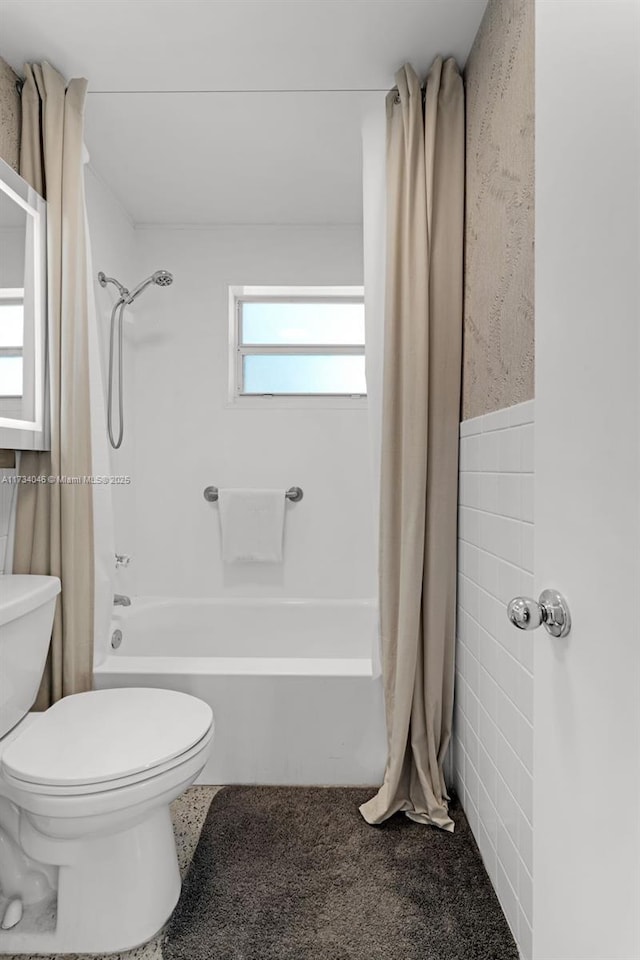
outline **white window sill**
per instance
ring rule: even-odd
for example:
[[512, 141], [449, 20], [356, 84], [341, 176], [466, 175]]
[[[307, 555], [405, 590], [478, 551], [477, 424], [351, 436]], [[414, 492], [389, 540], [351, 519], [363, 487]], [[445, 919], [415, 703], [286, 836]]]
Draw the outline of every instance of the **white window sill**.
[[299, 409], [310, 410], [362, 410], [367, 408], [367, 397], [350, 397], [294, 396], [290, 397], [286, 396], [245, 396], [229, 398], [225, 403], [225, 408], [230, 409], [293, 410]]

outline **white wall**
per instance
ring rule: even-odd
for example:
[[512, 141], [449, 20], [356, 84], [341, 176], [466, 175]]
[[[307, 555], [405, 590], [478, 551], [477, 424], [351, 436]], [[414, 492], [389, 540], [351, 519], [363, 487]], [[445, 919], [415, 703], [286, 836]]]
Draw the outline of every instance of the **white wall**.
[[[384, 352], [384, 319], [386, 292], [386, 94], [380, 93], [363, 119], [362, 137], [363, 223], [363, 246], [366, 334], [366, 373], [372, 461], [372, 492], [375, 514], [379, 515], [382, 429], [382, 407]], [[378, 524], [376, 519], [374, 526], [374, 540], [376, 555], [378, 548]]]
[[[0, 260], [0, 287], [20, 288], [25, 286], [25, 259], [26, 227], [6, 227], [0, 228], [0, 249], [2, 253]], [[27, 214], [22, 215], [27, 219]]]
[[[126, 285], [133, 285], [139, 281], [140, 270], [137, 261], [136, 237], [133, 225], [126, 212], [104, 182], [88, 166], [85, 178], [86, 199], [94, 274], [98, 334], [102, 365], [102, 392], [106, 399], [110, 314], [118, 295], [113, 284], [103, 288], [97, 283], [97, 272], [102, 271], [108, 276], [113, 276]], [[110, 472], [114, 476], [132, 476], [135, 421], [131, 406], [135, 393], [135, 353], [133, 339], [134, 329], [130, 312], [125, 323], [124, 376], [125, 401], [128, 413], [123, 442], [119, 450], [109, 449]], [[135, 553], [135, 504], [132, 485], [113, 484], [107, 492], [98, 487], [94, 488], [94, 497], [109, 496], [113, 505], [115, 550], [119, 553]], [[115, 583], [117, 591], [124, 587], [118, 572]]]
[[[150, 288], [135, 305], [136, 381], [129, 389], [128, 415], [135, 418], [135, 459], [133, 480], [135, 543], [130, 585], [131, 592], [143, 595], [210, 597], [238, 595], [298, 597], [368, 597], [376, 595], [370, 447], [366, 409], [358, 404], [329, 408], [320, 401], [317, 409], [282, 409], [266, 400], [262, 408], [241, 409], [227, 405], [228, 325], [228, 285], [233, 284], [362, 285], [362, 227], [263, 227], [145, 228], [136, 231], [140, 278], [162, 267], [171, 271], [175, 279], [171, 288]], [[224, 567], [221, 561], [218, 507], [203, 500], [202, 491], [209, 483], [218, 486], [274, 487], [302, 486], [305, 500], [287, 507], [284, 563], [280, 565], [243, 565]]]
[[568, 3], [537, 2], [536, 59], [536, 517], [535, 554], [536, 588], [555, 587], [566, 595], [574, 622], [568, 639], [555, 641], [538, 630], [535, 644], [534, 825], [534, 958], [540, 960], [636, 960], [640, 955], [640, 644], [639, 639], [640, 555], [639, 383], [640, 247], [640, 4], [620, 1]]
[[459, 536], [455, 722], [454, 727], [454, 782], [489, 874], [524, 960], [532, 957], [533, 891], [533, 656], [534, 636], [513, 627], [506, 618], [506, 604], [516, 595], [533, 595], [533, 415], [533, 400], [512, 407], [463, 422], [460, 429]]
[[[90, 167], [86, 169], [85, 184], [94, 284], [95, 312], [90, 302], [89, 323], [95, 325], [90, 343], [93, 474], [130, 477], [133, 469], [134, 425], [132, 414], [128, 417], [122, 447], [116, 451], [110, 447], [106, 434], [106, 408], [110, 313], [118, 295], [113, 284], [102, 289], [97, 280], [97, 273], [102, 271], [128, 285], [137, 282], [138, 273], [133, 225], [117, 199]], [[135, 505], [131, 484], [96, 485], [93, 490], [94, 540], [95, 553], [94, 660], [98, 665], [107, 653], [113, 606], [113, 593], [125, 591], [121, 573], [115, 569], [115, 553], [133, 553], [135, 530]], [[135, 382], [135, 353], [131, 339], [132, 325], [126, 322], [124, 359], [125, 399]]]

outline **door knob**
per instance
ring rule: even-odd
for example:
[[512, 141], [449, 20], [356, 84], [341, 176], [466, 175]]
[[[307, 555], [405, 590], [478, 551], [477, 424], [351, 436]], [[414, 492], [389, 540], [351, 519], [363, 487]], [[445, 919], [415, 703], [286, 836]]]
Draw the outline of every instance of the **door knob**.
[[554, 590], [544, 590], [537, 601], [531, 598], [523, 597], [516, 597], [508, 603], [507, 616], [513, 625], [522, 630], [533, 630], [543, 624], [550, 635], [560, 638], [566, 637], [571, 630], [571, 619], [568, 606], [563, 596]]

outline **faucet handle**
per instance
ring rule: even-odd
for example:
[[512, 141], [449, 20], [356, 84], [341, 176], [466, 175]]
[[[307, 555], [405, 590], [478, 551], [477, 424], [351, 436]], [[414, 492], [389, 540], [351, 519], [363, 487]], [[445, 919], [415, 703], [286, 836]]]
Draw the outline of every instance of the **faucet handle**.
[[122, 567], [127, 568], [131, 561], [131, 557], [128, 555], [115, 553], [115, 563], [116, 569]]

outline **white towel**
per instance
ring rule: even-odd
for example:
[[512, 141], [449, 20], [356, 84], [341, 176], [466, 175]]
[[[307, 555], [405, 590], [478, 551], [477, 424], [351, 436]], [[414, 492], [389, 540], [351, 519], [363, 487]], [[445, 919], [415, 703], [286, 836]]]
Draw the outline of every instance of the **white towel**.
[[249, 562], [281, 562], [283, 558], [283, 543], [285, 500], [285, 490], [263, 490], [219, 489], [219, 506], [222, 535], [222, 547], [223, 559], [226, 563]]

